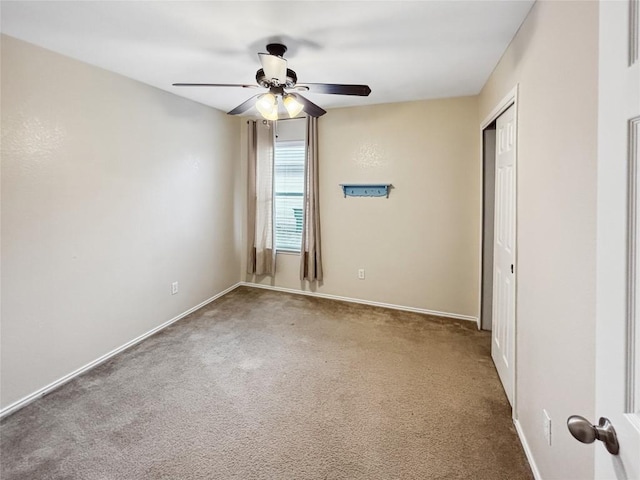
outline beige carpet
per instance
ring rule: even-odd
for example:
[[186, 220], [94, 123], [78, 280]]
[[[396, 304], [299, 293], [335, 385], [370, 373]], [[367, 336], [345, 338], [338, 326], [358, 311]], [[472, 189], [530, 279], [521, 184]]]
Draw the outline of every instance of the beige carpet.
[[403, 312], [249, 288], [240, 288], [3, 420], [1, 427], [1, 479], [487, 479], [532, 479], [531, 474], [510, 418], [510, 410], [491, 361], [489, 333], [475, 331], [475, 324]]

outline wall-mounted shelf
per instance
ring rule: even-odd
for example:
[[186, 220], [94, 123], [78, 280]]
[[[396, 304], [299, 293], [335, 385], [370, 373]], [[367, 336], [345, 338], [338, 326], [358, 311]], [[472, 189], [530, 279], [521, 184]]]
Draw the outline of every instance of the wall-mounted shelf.
[[389, 193], [392, 186], [391, 184], [339, 184], [346, 199], [347, 196], [374, 197], [380, 197], [384, 196], [389, 197]]

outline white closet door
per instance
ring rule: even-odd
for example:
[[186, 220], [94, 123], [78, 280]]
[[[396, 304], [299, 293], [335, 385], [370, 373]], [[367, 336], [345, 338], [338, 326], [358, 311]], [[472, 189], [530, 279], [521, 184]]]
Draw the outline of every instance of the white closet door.
[[509, 401], [513, 405], [515, 377], [515, 286], [516, 192], [516, 133], [515, 108], [512, 104], [497, 120], [494, 229], [493, 303], [492, 316], [493, 321], [492, 332], [492, 357]]

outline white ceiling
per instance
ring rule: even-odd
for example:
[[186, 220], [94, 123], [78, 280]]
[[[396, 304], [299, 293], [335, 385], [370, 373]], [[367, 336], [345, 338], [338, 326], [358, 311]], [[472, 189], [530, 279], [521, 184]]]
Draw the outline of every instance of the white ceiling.
[[395, 1], [1, 1], [1, 32], [227, 112], [257, 92], [239, 88], [180, 88], [170, 86], [176, 82], [209, 83], [255, 83], [255, 72], [260, 66], [257, 55], [271, 41], [281, 41], [290, 48], [285, 57], [290, 68], [296, 71], [299, 82], [368, 84], [372, 90], [370, 97], [304, 94], [312, 101], [325, 108], [395, 102], [477, 94], [480, 90], [532, 6], [534, 0], [466, 1]]

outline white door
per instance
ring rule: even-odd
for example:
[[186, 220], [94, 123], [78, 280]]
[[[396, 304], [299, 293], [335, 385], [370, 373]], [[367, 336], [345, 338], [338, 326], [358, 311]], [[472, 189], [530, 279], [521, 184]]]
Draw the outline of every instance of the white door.
[[513, 407], [515, 377], [515, 267], [515, 245], [516, 233], [515, 224], [516, 214], [516, 132], [515, 109], [513, 105], [497, 118], [496, 127], [495, 197], [494, 222], [493, 306], [492, 311], [492, 357], [509, 401]]
[[595, 479], [640, 480], [640, 301], [640, 193], [640, 62], [638, 55], [640, 48], [640, 6], [638, 0], [600, 1], [599, 82], [598, 158], [598, 199], [596, 355], [596, 417], [588, 419], [596, 424], [600, 417], [608, 417], [616, 431], [619, 444], [619, 455], [611, 455], [600, 442], [595, 442]]

